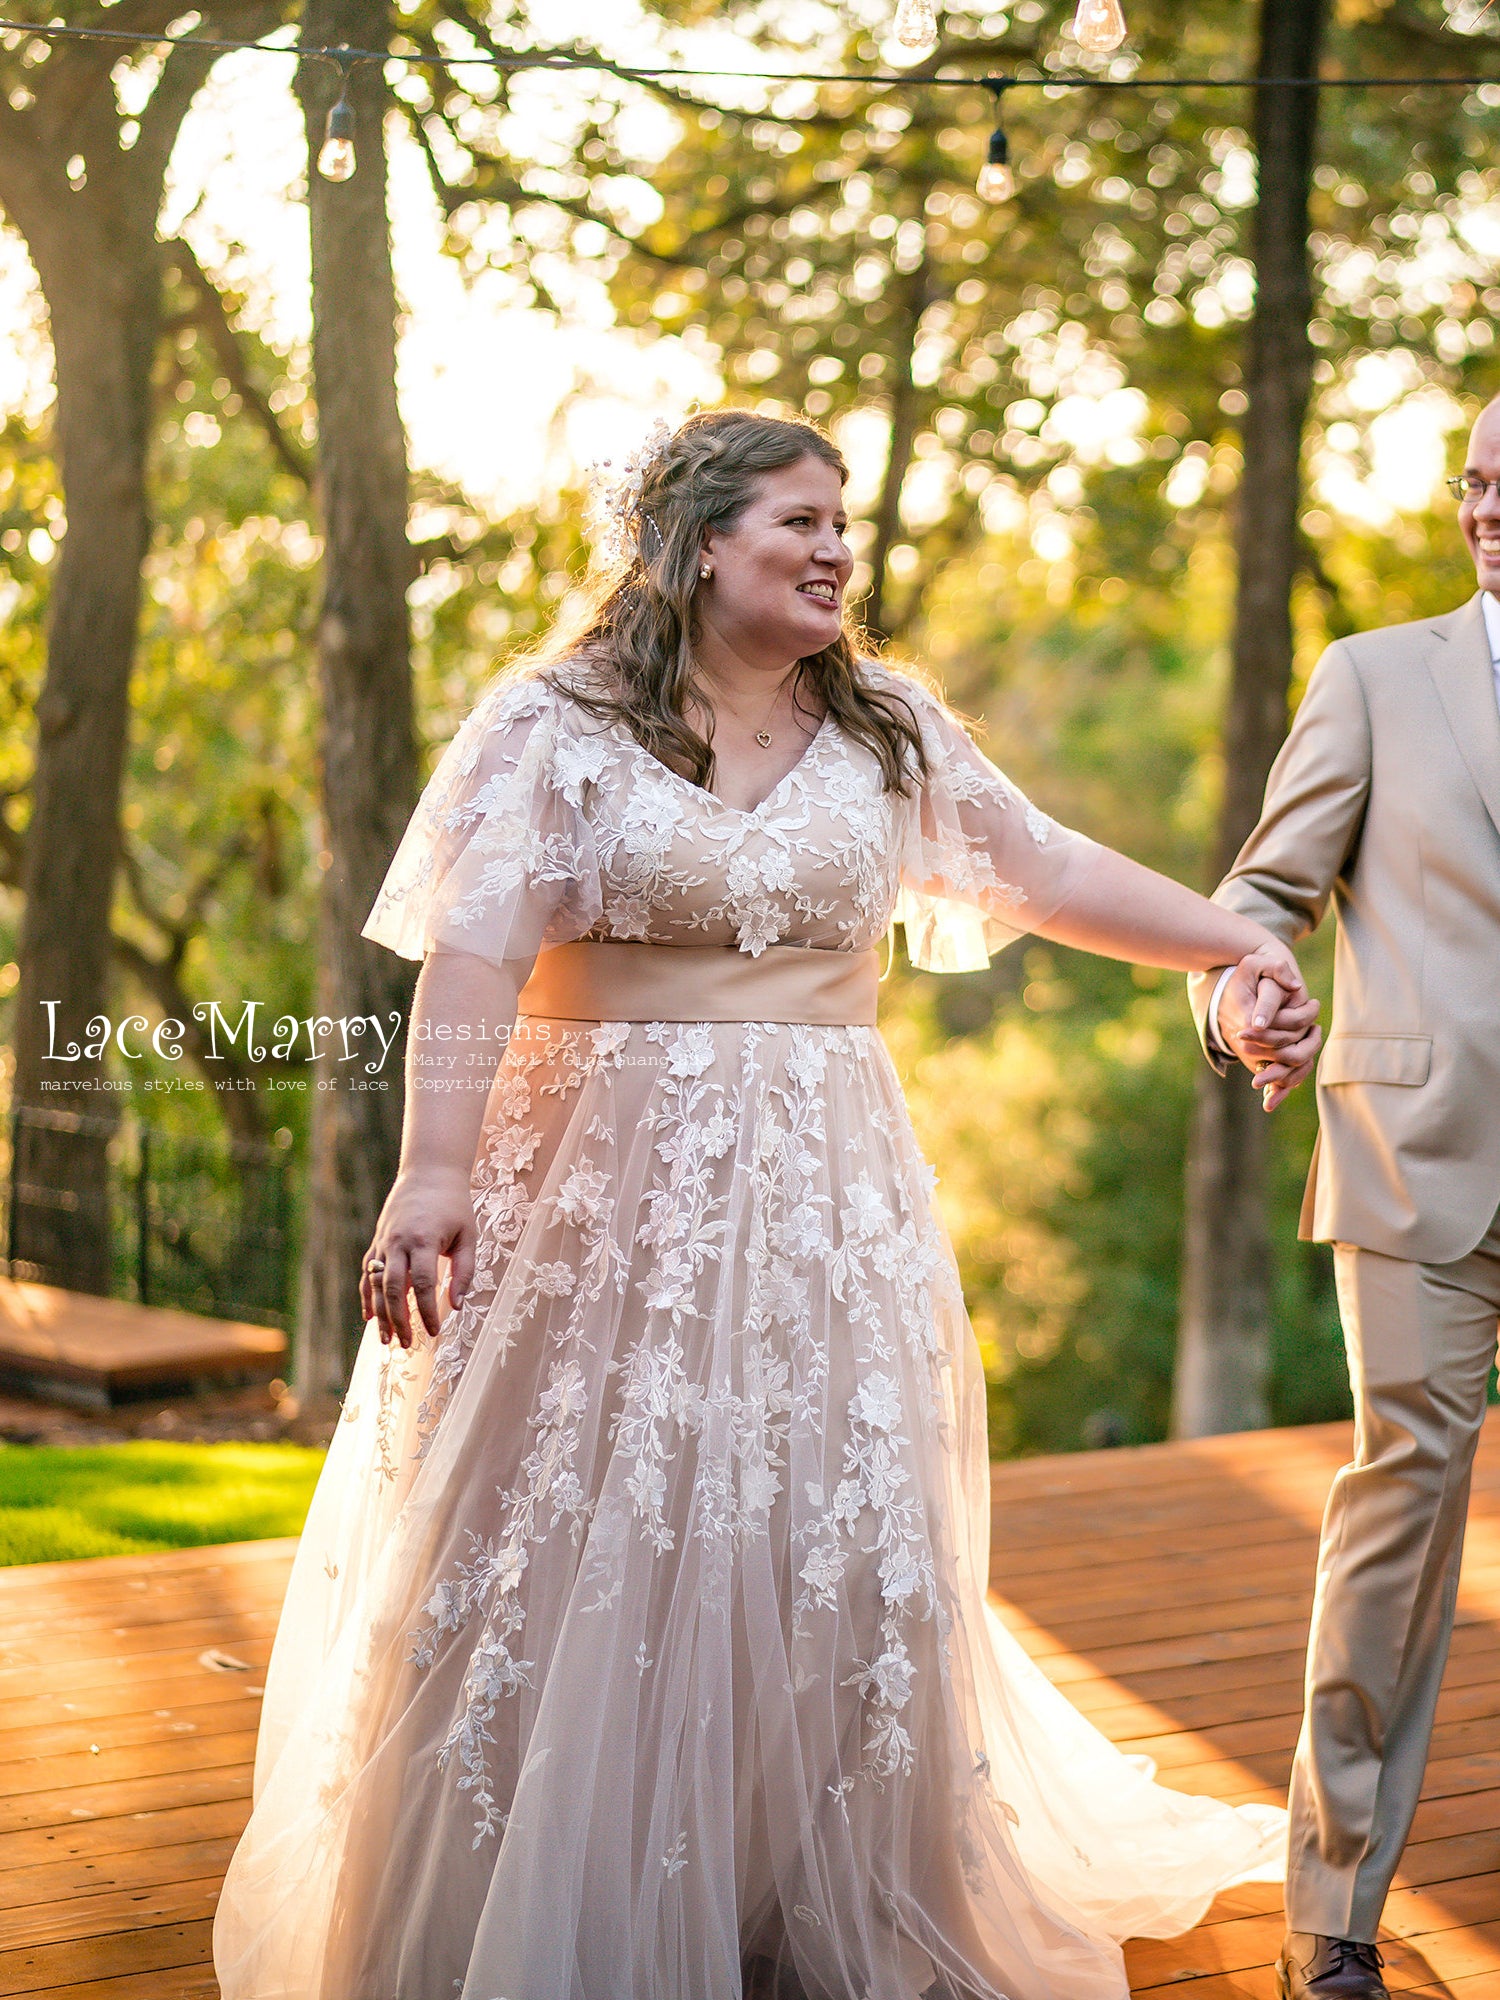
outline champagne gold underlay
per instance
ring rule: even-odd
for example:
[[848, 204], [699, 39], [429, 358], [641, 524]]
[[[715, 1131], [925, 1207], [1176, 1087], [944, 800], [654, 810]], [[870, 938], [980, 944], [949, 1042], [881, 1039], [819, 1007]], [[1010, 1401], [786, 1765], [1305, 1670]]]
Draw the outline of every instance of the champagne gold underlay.
[[879, 971], [877, 950], [849, 951], [781, 945], [752, 956], [733, 947], [672, 946], [640, 942], [579, 942], [544, 949], [519, 997], [518, 1013], [535, 1018], [599, 1021], [667, 1021], [762, 1022], [874, 1026], [876, 1018]]

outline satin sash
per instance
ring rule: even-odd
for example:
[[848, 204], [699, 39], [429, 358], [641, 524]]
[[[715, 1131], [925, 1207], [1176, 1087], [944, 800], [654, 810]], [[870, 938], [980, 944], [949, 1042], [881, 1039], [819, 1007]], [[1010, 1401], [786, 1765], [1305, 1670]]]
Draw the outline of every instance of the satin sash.
[[874, 949], [857, 952], [792, 946], [771, 946], [755, 957], [734, 948], [666, 945], [631, 941], [581, 941], [544, 949], [519, 997], [518, 1013], [532, 1017], [594, 1021], [763, 1022], [874, 1026], [876, 1019], [880, 954]]

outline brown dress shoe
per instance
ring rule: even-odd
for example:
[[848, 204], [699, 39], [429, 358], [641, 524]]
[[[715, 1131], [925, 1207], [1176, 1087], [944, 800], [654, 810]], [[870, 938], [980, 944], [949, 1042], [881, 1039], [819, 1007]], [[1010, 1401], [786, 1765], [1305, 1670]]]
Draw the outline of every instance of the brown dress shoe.
[[1382, 1956], [1373, 1943], [1292, 1932], [1286, 1935], [1276, 1969], [1281, 2000], [1389, 2000], [1388, 1990], [1381, 1976]]

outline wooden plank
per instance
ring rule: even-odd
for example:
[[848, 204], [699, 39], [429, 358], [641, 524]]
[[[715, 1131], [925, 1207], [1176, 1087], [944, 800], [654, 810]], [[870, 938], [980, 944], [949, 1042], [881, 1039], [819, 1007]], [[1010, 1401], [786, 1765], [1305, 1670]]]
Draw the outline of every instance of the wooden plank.
[[[1471, 1974], [1485, 1970], [1500, 1980], [1500, 1880], [1490, 1877], [1445, 1886], [1440, 1892], [1413, 1889], [1392, 1891], [1383, 1922], [1381, 1949], [1393, 1971], [1400, 1969], [1414, 1981], [1455, 1969]], [[1238, 1972], [1275, 1960], [1285, 1927], [1279, 1910], [1205, 1925], [1179, 1939], [1141, 1941], [1131, 1946], [1132, 1978], [1148, 1987], [1208, 1972]]]
[[[1163, 1734], [1140, 1733], [1128, 1727], [1111, 1734], [1130, 1750], [1151, 1756], [1165, 1774], [1204, 1761], [1206, 1754], [1244, 1758], [1273, 1754], [1291, 1755], [1301, 1725], [1300, 1703], [1296, 1710], [1260, 1717], [1250, 1721], [1207, 1725], [1198, 1730]], [[1437, 1722], [1431, 1740], [1431, 1758], [1439, 1760], [1476, 1751], [1500, 1750], [1500, 1687], [1491, 1684], [1467, 1690], [1468, 1704], [1456, 1692], [1448, 1704], [1447, 1716]]]
[[[1128, 1674], [1128, 1689], [1138, 1703], [1169, 1708], [1174, 1717], [1191, 1726], [1211, 1717], [1222, 1700], [1224, 1719], [1248, 1719], [1259, 1711], [1252, 1705], [1273, 1693], [1279, 1705], [1290, 1696], [1300, 1708], [1305, 1651], [1301, 1647], [1278, 1654], [1256, 1655]], [[1440, 1698], [1440, 1715], [1456, 1691], [1500, 1679], [1500, 1629], [1473, 1627], [1456, 1636]], [[1069, 1687], [1069, 1700], [1107, 1733], [1114, 1733], [1112, 1707], [1126, 1715], [1133, 1704], [1121, 1702], [1121, 1683], [1102, 1674], [1092, 1681], [1077, 1681]]]
[[39, 1792], [19, 1799], [0, 1801], [0, 1838], [9, 1833], [67, 1826], [70, 1821], [108, 1819], [249, 1798], [252, 1772], [248, 1754], [237, 1761], [186, 1771], [175, 1768], [163, 1774], [60, 1791]]
[[143, 1678], [133, 1668], [108, 1685], [77, 1691], [65, 1701], [36, 1695], [29, 1701], [7, 1704], [1, 1713], [12, 1726], [0, 1731], [0, 1762], [25, 1753], [27, 1742], [49, 1726], [72, 1727], [92, 1739], [94, 1722], [125, 1722], [134, 1717], [152, 1715], [160, 1719], [182, 1713], [191, 1716], [200, 1709], [225, 1699], [228, 1694], [258, 1691], [264, 1676], [252, 1664], [250, 1673], [230, 1676], [204, 1668], [196, 1654], [182, 1671], [161, 1679]]
[[203, 1962], [170, 1969], [158, 1969], [142, 1974], [129, 1974], [115, 1978], [90, 1979], [46, 1989], [46, 2000], [220, 2000], [219, 1988], [210, 1964]]
[[1199, 1975], [1188, 1969], [1179, 1972], [1165, 1984], [1147, 1985], [1137, 1980], [1133, 1971], [1135, 1946], [1126, 1949], [1126, 1965], [1132, 1981], [1131, 1990], [1134, 2000], [1184, 2000], [1188, 1992], [1193, 2000], [1278, 2000], [1278, 1988], [1271, 1962], [1240, 1973]]
[[190, 1735], [208, 1738], [258, 1730], [261, 1696], [235, 1687], [245, 1676], [214, 1676], [222, 1698], [197, 1710], [161, 1710], [119, 1719], [107, 1718], [32, 1732], [29, 1744], [19, 1743], [0, 1750], [0, 1797], [26, 1792], [44, 1775], [52, 1785], [67, 1785], [73, 1778], [85, 1783], [120, 1774], [117, 1757], [133, 1763], [135, 1754], [153, 1745], [170, 1752], [174, 1741]]
[[[59, 1695], [95, 1697], [110, 1689], [119, 1690], [126, 1699], [135, 1686], [155, 1685], [158, 1674], [176, 1683], [207, 1681], [209, 1671], [201, 1664], [202, 1644], [166, 1648], [143, 1659], [119, 1656], [75, 1663], [55, 1663], [47, 1667], [45, 1681], [57, 1688]], [[224, 1646], [253, 1669], [252, 1678], [259, 1683], [270, 1657], [272, 1632], [227, 1634], [223, 1627], [216, 1627], [213, 1645]], [[0, 1712], [8, 1705], [4, 1690], [0, 1690]], [[34, 1691], [38, 1681], [34, 1672], [28, 1685]], [[222, 1677], [214, 1675], [214, 1685], [222, 1685]]]
[[[1256, 1661], [1292, 1647], [1303, 1658], [1308, 1630], [1306, 1618], [1254, 1627], [1184, 1635], [1137, 1644], [1126, 1640], [1077, 1652], [1051, 1633], [1038, 1633], [1017, 1609], [992, 1593], [991, 1601], [1012, 1633], [1056, 1684], [1068, 1688], [1081, 1681], [1129, 1681], [1144, 1673], [1194, 1670], [1223, 1663]], [[1495, 1643], [1497, 1626], [1467, 1612], [1460, 1606], [1450, 1657], [1462, 1657], [1474, 1648]]]
[[0, 1996], [30, 1995], [74, 1983], [127, 1974], [156, 1973], [206, 1964], [211, 1960], [211, 1921], [204, 1919], [194, 1922], [169, 1923], [118, 1932], [109, 1936], [26, 1947], [17, 1951], [0, 1951]]
[[139, 1554], [128, 1554], [90, 1559], [86, 1564], [65, 1560], [0, 1569], [0, 1608], [12, 1597], [75, 1589], [86, 1596], [97, 1571], [99, 1587], [106, 1588], [124, 1580], [138, 1580], [150, 1585], [164, 1577], [176, 1574], [230, 1575], [274, 1557], [290, 1560], [297, 1548], [297, 1538], [281, 1537]]
[[[101, 1660], [137, 1658], [156, 1671], [155, 1654], [193, 1652], [225, 1644], [235, 1653], [257, 1636], [269, 1640], [274, 1634], [276, 1614], [269, 1606], [240, 1613], [226, 1613], [188, 1622], [101, 1634], [64, 1635], [55, 1649], [38, 1650], [30, 1660], [10, 1664], [0, 1672], [0, 1699], [11, 1674], [34, 1687], [37, 1670], [44, 1669], [50, 1682], [58, 1669], [69, 1670], [91, 1666]], [[75, 1678], [74, 1684], [87, 1684], [86, 1679]]]
[[[67, 2000], [208, 2000], [206, 1912], [247, 1811], [256, 1698], [292, 1550], [290, 1543], [0, 1574], [0, 1907], [24, 1928], [17, 1950], [47, 1954], [12, 1991]], [[1297, 1729], [1317, 1522], [1328, 1483], [1348, 1452], [1347, 1425], [1306, 1432], [1214, 1440], [995, 1468], [995, 1583], [1010, 1596], [999, 1608], [1029, 1654], [1114, 1740], [1157, 1757], [1164, 1780], [1191, 1794], [1279, 1799]], [[1464, 1605], [1440, 1706], [1430, 1775], [1389, 1917], [1392, 1991], [1427, 2000], [1445, 1989], [1465, 2000], [1500, 2000], [1500, 1624], [1483, 1611], [1500, 1597], [1495, 1541], [1472, 1536]], [[1128, 1946], [1134, 1992], [1162, 2000], [1189, 1985], [1196, 2000], [1274, 2000], [1271, 1966], [1284, 1924], [1275, 1885], [1248, 1885], [1223, 1897], [1189, 1938]], [[1500, 1429], [1482, 1441], [1474, 1518], [1500, 1523]], [[255, 1676], [211, 1676], [197, 1657], [210, 1644], [241, 1655]]]
[[212, 1919], [222, 1884], [222, 1869], [178, 1882], [158, 1883], [102, 1892], [6, 1912], [3, 1937], [11, 1950], [112, 1937], [150, 1927]]
[[[48, 1790], [60, 1797], [88, 1791], [106, 1791], [117, 1784], [227, 1766], [248, 1765], [254, 1758], [256, 1729], [241, 1727], [238, 1731], [209, 1736], [157, 1739], [90, 1756], [58, 1758], [45, 1768], [51, 1781]], [[18, 1766], [0, 1770], [0, 1816], [17, 1804], [42, 1796], [34, 1784], [38, 1773]]]
[[264, 1573], [255, 1572], [228, 1589], [212, 1578], [196, 1584], [185, 1580], [151, 1594], [131, 1595], [113, 1603], [77, 1607], [61, 1604], [20, 1612], [5, 1607], [5, 1656], [25, 1650], [43, 1655], [64, 1639], [104, 1639], [179, 1621], [191, 1615], [204, 1616], [216, 1608], [239, 1613], [252, 1609], [278, 1613], [286, 1581], [279, 1568], [268, 1565]]
[[248, 1816], [248, 1787], [240, 1796], [218, 1801], [174, 1806], [86, 1820], [74, 1819], [0, 1835], [0, 1879], [23, 1875], [31, 1868], [48, 1866], [75, 1867], [86, 1876], [89, 1868], [113, 1866], [120, 1856], [188, 1843], [208, 1842], [224, 1837], [238, 1837]]
[[0, 1277], [0, 1377], [35, 1389], [50, 1385], [104, 1403], [126, 1390], [212, 1378], [271, 1379], [285, 1363], [288, 1339], [280, 1329], [72, 1292], [62, 1288]]
[[216, 1883], [221, 1881], [239, 1836], [243, 1814], [235, 1813], [232, 1833], [215, 1839], [195, 1839], [173, 1845], [146, 1847], [89, 1860], [67, 1859], [0, 1871], [0, 1910], [4, 1910], [3, 1935], [12, 1942], [12, 1922], [28, 1912], [46, 1911], [80, 1899], [143, 1891], [211, 1876]]

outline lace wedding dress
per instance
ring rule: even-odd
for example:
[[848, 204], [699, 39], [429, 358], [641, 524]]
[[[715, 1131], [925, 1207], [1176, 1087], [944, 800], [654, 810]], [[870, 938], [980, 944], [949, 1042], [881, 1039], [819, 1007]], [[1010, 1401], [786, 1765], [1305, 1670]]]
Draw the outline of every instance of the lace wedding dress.
[[[705, 970], [797, 985], [808, 968], [862, 966], [897, 915], [918, 966], [962, 971], [1062, 905], [1099, 851], [1037, 812], [915, 683], [869, 668], [918, 712], [932, 773], [910, 800], [882, 792], [875, 759], [827, 720], [797, 766], [753, 812], [725, 805], [534, 677], [503, 683], [468, 717], [429, 783], [363, 934], [409, 956], [452, 949], [499, 962], [595, 939], [681, 971], [660, 1019], [524, 1015], [494, 1080], [472, 1181], [481, 1239], [476, 1282], [437, 1340], [385, 1351], [371, 1323], [301, 1544], [269, 1672], [252, 1819], [228, 1874], [214, 1939], [224, 2000], [735, 2000], [745, 1991], [836, 2000], [1123, 2000], [1121, 1937], [1186, 1930], [1226, 1883], [1281, 1876], [1284, 1816], [1175, 1794], [1107, 1742], [1051, 1687], [987, 1608], [989, 1492], [980, 1360], [897, 1080], [863, 1003], [731, 1019]], [[435, 1045], [460, 1088], [471, 1043]]]

